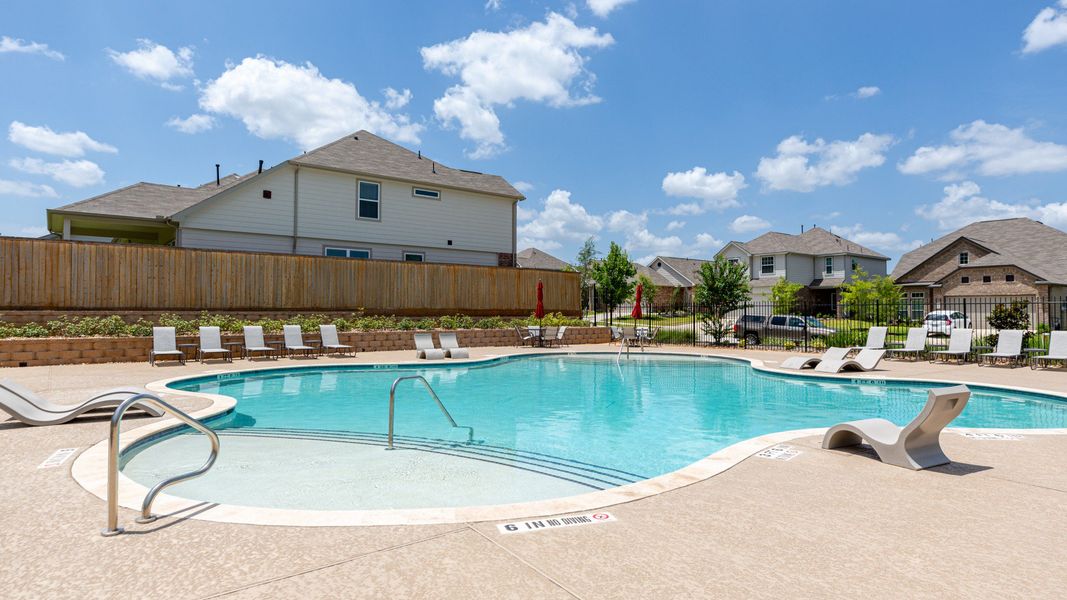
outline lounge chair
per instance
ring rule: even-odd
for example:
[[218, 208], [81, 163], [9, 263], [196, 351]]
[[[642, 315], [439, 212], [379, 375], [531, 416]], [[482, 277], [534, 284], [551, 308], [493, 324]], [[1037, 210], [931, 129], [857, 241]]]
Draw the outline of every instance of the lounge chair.
[[200, 344], [197, 350], [197, 360], [203, 362], [207, 355], [219, 355], [227, 361], [232, 362], [232, 355], [230, 350], [222, 347], [220, 328], [215, 326], [201, 326], [199, 330]]
[[154, 366], [157, 357], [169, 357], [176, 358], [181, 364], [185, 365], [185, 353], [177, 349], [176, 332], [174, 327], [153, 327], [153, 347], [150, 353], [150, 364]]
[[882, 462], [900, 467], [918, 470], [951, 463], [939, 445], [939, 433], [962, 412], [970, 397], [970, 391], [965, 385], [929, 390], [927, 404], [917, 417], [904, 427], [899, 427], [887, 420], [878, 418], [859, 420], [835, 425], [825, 434], [822, 444], [823, 450], [856, 445], [864, 441], [870, 444]]
[[853, 351], [858, 351], [866, 349], [884, 349], [888, 328], [883, 326], [878, 326], [876, 327], [870, 327], [868, 333], [867, 340], [864, 346], [854, 346], [849, 349]]
[[661, 328], [657, 326], [651, 328], [649, 335], [647, 340], [649, 344], [653, 344], [657, 346], [662, 346], [661, 341], [657, 338]]
[[965, 328], [952, 329], [948, 350], [929, 351], [927, 355], [934, 358], [930, 362], [934, 362], [939, 358], [947, 359], [955, 357], [960, 364], [972, 353], [972, 344], [973, 330]]
[[1059, 362], [1067, 367], [1067, 331], [1055, 331], [1051, 332], [1049, 349], [1047, 354], [1038, 356], [1032, 356], [1030, 359], [1030, 365], [1032, 369], [1048, 366], [1052, 363]]
[[258, 353], [269, 358], [276, 358], [276, 353], [275, 348], [267, 345], [264, 340], [264, 335], [262, 326], [243, 326], [244, 342], [244, 352], [246, 357], [252, 358], [254, 353]]
[[780, 364], [780, 368], [798, 370], [808, 368], [813, 368], [824, 361], [831, 360], [841, 361], [846, 358], [850, 350], [846, 348], [831, 347], [825, 351], [821, 357], [804, 357], [800, 356], [787, 358]]
[[1017, 366], [1021, 363], [1023, 358], [1022, 349], [1023, 338], [1025, 332], [1021, 330], [1001, 330], [998, 335], [998, 341], [994, 352], [988, 353], [983, 353], [978, 356], [979, 365], [984, 364], [987, 360], [989, 364], [994, 364], [999, 360], [1003, 359], [1013, 366]]
[[416, 348], [416, 356], [420, 359], [426, 359], [437, 360], [445, 358], [445, 351], [434, 346], [432, 335], [428, 333], [417, 333], [413, 335]]
[[895, 348], [887, 350], [887, 358], [895, 358], [908, 356], [912, 356], [917, 361], [925, 355], [926, 351], [927, 332], [925, 328], [920, 327], [909, 328], [906, 341], [903, 348]]
[[332, 324], [322, 324], [320, 328], [321, 348], [324, 352], [335, 351], [343, 355], [352, 352], [352, 346], [340, 343], [337, 331], [336, 326]]
[[884, 349], [878, 349], [868, 348], [861, 351], [852, 359], [824, 360], [814, 367], [815, 372], [834, 373], [839, 373], [847, 370], [862, 371], [864, 372], [876, 369], [880, 361], [886, 352]]
[[459, 347], [457, 337], [455, 333], [440, 333], [439, 336], [441, 348], [448, 358], [469, 358], [469, 349]]
[[[64, 405], [55, 403], [39, 396], [32, 391], [10, 380], [0, 380], [0, 409], [25, 424], [35, 426], [59, 424], [69, 421], [83, 414], [104, 409], [113, 409], [126, 400], [137, 394], [147, 393], [145, 389], [134, 387], [113, 389], [98, 393], [78, 405]], [[163, 413], [153, 406], [145, 404], [136, 404], [135, 407], [154, 417], [162, 416]]]
[[557, 346], [562, 347], [566, 330], [567, 330], [567, 326], [561, 326], [558, 331], [555, 337], [555, 342]]
[[310, 356], [315, 353], [316, 349], [315, 347], [304, 344], [301, 329], [299, 325], [283, 325], [284, 346], [287, 356], [291, 358], [294, 353], [302, 353], [305, 357]]

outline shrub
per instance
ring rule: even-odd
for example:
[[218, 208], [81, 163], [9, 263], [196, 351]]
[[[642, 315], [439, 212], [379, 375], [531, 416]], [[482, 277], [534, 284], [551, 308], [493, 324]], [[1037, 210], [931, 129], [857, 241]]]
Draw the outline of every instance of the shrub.
[[674, 344], [691, 345], [695, 343], [695, 335], [691, 329], [660, 329], [656, 336], [656, 340], [664, 344]]
[[866, 343], [867, 335], [867, 330], [857, 330], [855, 331], [838, 331], [822, 338], [826, 347], [846, 347], [861, 346]]

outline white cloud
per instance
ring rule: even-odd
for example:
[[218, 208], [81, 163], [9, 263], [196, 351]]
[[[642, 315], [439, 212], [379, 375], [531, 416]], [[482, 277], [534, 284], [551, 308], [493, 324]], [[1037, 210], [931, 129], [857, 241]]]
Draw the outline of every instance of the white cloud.
[[841, 186], [852, 182], [859, 171], [882, 165], [885, 160], [885, 152], [894, 142], [893, 136], [864, 133], [855, 140], [843, 140], [827, 142], [820, 138], [809, 144], [802, 136], [792, 136], [782, 141], [777, 147], [778, 156], [761, 158], [757, 170], [757, 176], [769, 190], [785, 190], [809, 192], [820, 186], [835, 185]]
[[354, 85], [339, 79], [327, 79], [311, 62], [301, 66], [259, 56], [246, 58], [239, 64], [230, 66], [216, 79], [209, 82], [201, 91], [199, 105], [205, 111], [240, 119], [252, 134], [265, 139], [281, 138], [291, 140], [306, 149], [311, 149], [361, 129], [403, 142], [418, 143], [421, 125], [411, 123], [407, 116], [386, 111], [378, 102], [369, 101], [361, 96]]
[[46, 227], [38, 226], [22, 226], [15, 230], [15, 235], [22, 237], [42, 237], [50, 233]]
[[533, 190], [535, 186], [531, 183], [524, 181], [517, 181], [513, 183], [513, 187], [524, 194], [525, 194]]
[[767, 229], [772, 225], [766, 220], [756, 216], [750, 215], [742, 215], [733, 220], [729, 228], [736, 233], [747, 233]]
[[65, 60], [65, 56], [60, 52], [50, 49], [48, 44], [35, 42], [31, 41], [27, 42], [21, 39], [13, 38], [3, 35], [0, 39], [0, 53], [13, 53], [38, 54], [54, 60], [61, 61]]
[[388, 87], [383, 90], [383, 94], [386, 98], [385, 107], [391, 110], [395, 110], [404, 107], [409, 103], [413, 96], [411, 90], [406, 88], [399, 92], [395, 89], [391, 87]]
[[670, 196], [702, 199], [701, 204], [691, 203], [678, 205], [667, 210], [671, 214], [701, 214], [710, 210], [720, 210], [738, 205], [737, 196], [740, 190], [747, 187], [744, 176], [735, 170], [731, 175], [724, 172], [709, 174], [704, 167], [695, 167], [685, 172], [669, 172], [664, 178], [661, 185], [664, 192]]
[[612, 11], [626, 4], [633, 2], [635, 0], [585, 0], [590, 11], [601, 18], [607, 18]]
[[505, 139], [496, 110], [497, 106], [511, 107], [518, 100], [543, 103], [556, 108], [586, 105], [601, 101], [591, 91], [595, 76], [584, 68], [587, 60], [579, 51], [589, 48], [603, 48], [615, 42], [610, 34], [599, 34], [594, 27], [577, 27], [572, 20], [557, 13], [550, 13], [545, 20], [506, 32], [477, 31], [463, 38], [420, 49], [425, 67], [459, 78], [461, 83], [448, 88], [434, 103], [434, 115], [444, 124], [458, 123], [461, 137], [476, 144], [476, 148], [467, 154], [475, 158], [489, 157], [505, 149]]
[[499, 11], [503, 4], [502, 0], [487, 0], [484, 6], [486, 11]]
[[858, 99], [867, 99], [875, 96], [881, 93], [881, 89], [876, 86], [862, 86], [852, 93], [852, 96]]
[[139, 39], [138, 48], [127, 52], [120, 52], [109, 49], [107, 51], [112, 60], [138, 78], [155, 81], [165, 88], [174, 91], [182, 89], [181, 85], [172, 83], [172, 80], [185, 78], [193, 76], [193, 49], [189, 47], [181, 47], [175, 52], [163, 45], [155, 43], [147, 39]]
[[74, 187], [86, 187], [103, 183], [105, 172], [94, 162], [87, 160], [64, 160], [60, 162], [47, 162], [37, 158], [22, 158], [20, 159], [11, 159], [8, 164], [12, 168], [30, 174], [45, 175], [61, 183]]
[[685, 221], [677, 220], [672, 220], [667, 224], [666, 229], [668, 231], [674, 231], [685, 227], [686, 223]]
[[1058, 4], [1059, 8], [1049, 6], [1042, 9], [1024, 31], [1023, 36], [1024, 45], [1022, 53], [1035, 53], [1057, 45], [1067, 44], [1067, 0], [1060, 0]]
[[723, 243], [707, 233], [698, 233], [688, 244], [678, 235], [659, 236], [648, 229], [648, 213], [635, 213], [625, 210], [619, 210], [605, 214], [605, 230], [624, 235], [623, 247], [636, 262], [646, 263], [657, 255], [694, 257], [709, 255], [711, 251], [720, 248]]
[[973, 181], [964, 181], [957, 184], [950, 184], [944, 188], [944, 197], [935, 204], [918, 206], [915, 213], [924, 219], [936, 221], [940, 229], [947, 230], [956, 229], [972, 222], [986, 220], [1026, 217], [1039, 220], [1049, 225], [1063, 227], [1067, 226], [1067, 202], [1041, 204], [1036, 202], [1013, 204], [990, 199], [981, 195], [981, 188]]
[[38, 184], [22, 181], [16, 181], [0, 179], [0, 197], [7, 196], [54, 198], [59, 197], [54, 189], [48, 185]]
[[896, 232], [885, 232], [869, 231], [859, 224], [849, 226], [831, 226], [830, 231], [837, 235], [867, 247], [892, 252], [904, 252], [909, 251], [921, 245], [921, 240], [905, 240]]
[[117, 149], [113, 146], [94, 140], [85, 133], [80, 131], [57, 133], [47, 126], [30, 126], [14, 120], [9, 127], [8, 139], [12, 142], [32, 150], [48, 154], [70, 157], [79, 157], [90, 151], [109, 153], [117, 153]]
[[543, 250], [552, 250], [562, 247], [564, 242], [580, 242], [598, 233], [604, 227], [604, 218], [591, 214], [580, 204], [571, 201], [571, 192], [557, 189], [552, 191], [544, 201], [543, 206], [540, 212], [528, 209], [523, 209], [520, 220], [528, 221], [519, 225], [517, 229], [520, 247], [537, 247]]
[[939, 146], [922, 146], [897, 167], [901, 172], [907, 174], [922, 174], [940, 171], [945, 179], [962, 179], [961, 170], [973, 166], [980, 175], [998, 176], [1067, 170], [1067, 146], [1050, 142], [1037, 141], [1029, 137], [1022, 128], [1012, 129], [1003, 125], [977, 120], [969, 124], [959, 126], [949, 134], [953, 143]]
[[165, 122], [166, 125], [180, 132], [187, 134], [195, 134], [210, 130], [215, 126], [215, 119], [209, 115], [197, 113], [185, 118], [174, 117]]

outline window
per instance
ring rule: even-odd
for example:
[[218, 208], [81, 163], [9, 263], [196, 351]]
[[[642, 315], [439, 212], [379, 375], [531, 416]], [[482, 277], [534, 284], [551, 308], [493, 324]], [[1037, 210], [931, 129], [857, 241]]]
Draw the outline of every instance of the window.
[[987, 275], [984, 275], [982, 278], [982, 282], [985, 283], [991, 283], [992, 279], [991, 276]]
[[378, 183], [365, 181], [358, 181], [358, 197], [357, 218], [361, 219], [376, 220], [380, 220], [380, 186]]
[[765, 256], [761, 258], [761, 274], [773, 274], [775, 271], [775, 261], [773, 256]]
[[805, 327], [806, 323], [802, 319], [795, 317], [791, 317], [789, 321], [789, 327]]
[[911, 307], [910, 318], [913, 320], [922, 320], [924, 314], [925, 300], [925, 292], [913, 292], [910, 294], [911, 300]]
[[737, 264], [740, 262], [738, 258], [729, 258], [728, 261], [731, 264]]
[[350, 258], [367, 259], [371, 258], [371, 251], [368, 249], [333, 247], [324, 247], [324, 255], [328, 257], [339, 257]]
[[851, 270], [853, 271], [857, 270], [858, 266], [858, 262], [856, 259], [852, 259], [851, 262]]
[[1013, 274], [1007, 274], [1005, 277], [1005, 281], [1008, 282], [1014, 282], [1015, 280], [1015, 275]]
[[824, 272], [828, 275], [832, 274], [834, 269], [834, 264], [833, 266], [834, 261], [833, 257], [826, 257], [824, 262], [825, 266]]
[[961, 280], [961, 284], [968, 284], [970, 283], [970, 279], [969, 276], [962, 276], [960, 282]]
[[786, 326], [786, 318], [783, 316], [772, 316], [771, 321], [770, 319], [770, 324], [776, 326]]
[[417, 252], [403, 252], [403, 260], [406, 262], [425, 262], [425, 254]]
[[423, 198], [427, 199], [440, 200], [440, 191], [424, 188], [412, 187], [412, 193], [413, 197]]
[[958, 264], [965, 265], [969, 263], [969, 252], [960, 252], [958, 256]]

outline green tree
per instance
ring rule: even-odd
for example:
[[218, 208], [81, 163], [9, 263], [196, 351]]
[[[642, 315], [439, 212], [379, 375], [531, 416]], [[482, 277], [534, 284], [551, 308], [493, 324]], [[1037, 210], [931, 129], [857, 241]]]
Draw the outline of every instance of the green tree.
[[682, 309], [684, 300], [682, 288], [676, 286], [671, 289], [670, 299], [669, 302], [671, 311], [678, 311]]
[[646, 308], [646, 314], [651, 314], [655, 297], [658, 290], [658, 288], [651, 278], [644, 274], [639, 274], [637, 277], [637, 283], [642, 286], [642, 300], [644, 301]]
[[592, 276], [598, 287], [598, 296], [608, 309], [609, 313], [609, 322], [615, 308], [632, 296], [634, 287], [633, 279], [636, 274], [636, 270], [625, 251], [616, 242], [611, 242], [609, 251], [606, 257], [595, 264]]
[[771, 287], [771, 300], [774, 312], [779, 314], [792, 313], [796, 307], [797, 301], [797, 294], [805, 287], [801, 284], [794, 282], [782, 277]]
[[869, 321], [877, 321], [884, 320], [897, 315], [903, 299], [903, 291], [887, 276], [870, 275], [861, 268], [857, 267], [850, 281], [841, 286], [841, 301], [844, 306], [855, 318]]
[[581, 288], [581, 297], [582, 307], [587, 306], [589, 301], [589, 287], [594, 280], [593, 275], [593, 271], [598, 253], [595, 246], [595, 240], [591, 235], [583, 244], [576, 257], [575, 262], [574, 270], [578, 272], [580, 276]]
[[716, 344], [721, 344], [728, 333], [728, 327], [726, 323], [726, 315], [742, 306], [749, 301], [751, 290], [746, 266], [739, 263], [732, 263], [720, 255], [712, 261], [701, 264], [699, 275], [700, 281], [695, 289], [695, 301], [706, 310], [702, 314], [702, 328], [704, 333], [713, 337]]

